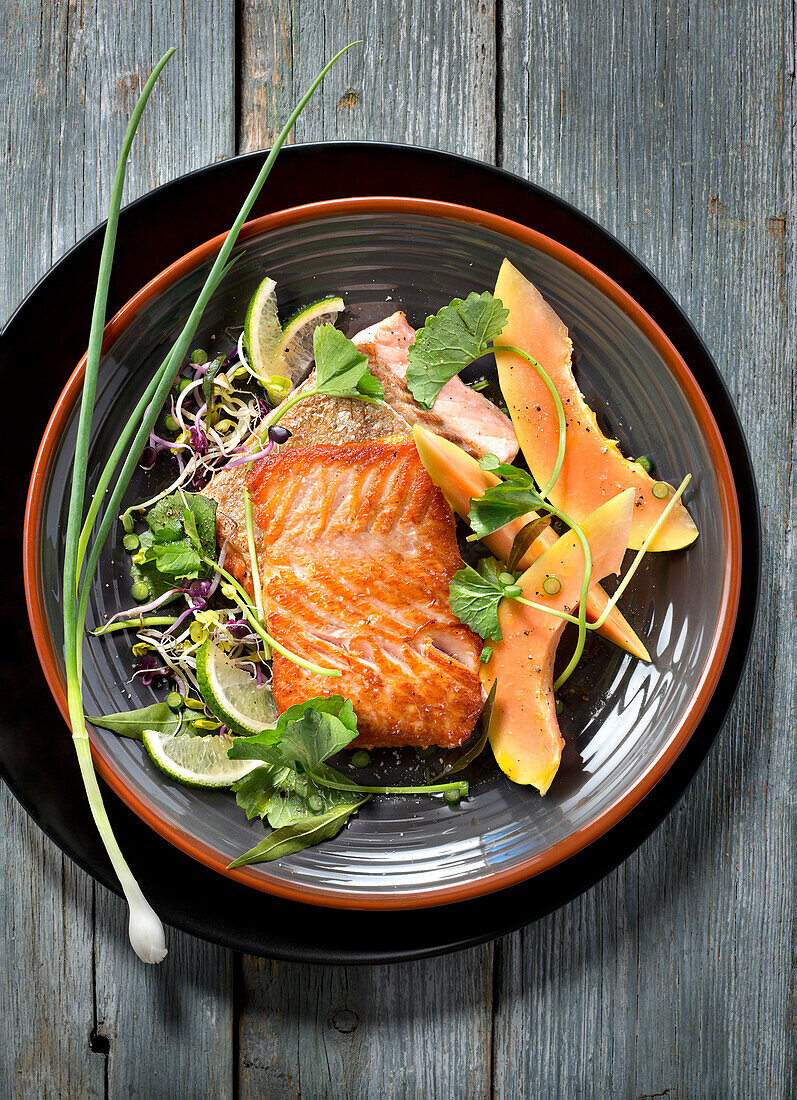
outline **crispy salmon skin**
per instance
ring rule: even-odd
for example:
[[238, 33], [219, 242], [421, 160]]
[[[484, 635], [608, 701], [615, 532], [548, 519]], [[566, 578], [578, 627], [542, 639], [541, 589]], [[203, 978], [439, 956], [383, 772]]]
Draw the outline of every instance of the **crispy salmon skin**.
[[452, 614], [448, 600], [449, 580], [461, 565], [452, 513], [421, 465], [413, 440], [397, 439], [297, 448], [263, 460], [247, 475], [258, 529], [263, 591], [269, 630], [279, 642], [308, 660], [342, 672], [336, 679], [308, 672], [275, 653], [272, 688], [279, 710], [317, 695], [339, 694], [351, 699], [360, 727], [356, 746], [457, 746], [470, 735], [481, 708], [482, 694], [478, 673], [481, 640]]

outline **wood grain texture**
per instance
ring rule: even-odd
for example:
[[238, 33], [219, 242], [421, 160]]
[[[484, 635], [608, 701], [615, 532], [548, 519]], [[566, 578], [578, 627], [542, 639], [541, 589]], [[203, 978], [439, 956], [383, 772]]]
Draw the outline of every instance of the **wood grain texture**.
[[324, 62], [349, 42], [363, 40], [343, 58], [297, 124], [294, 139], [298, 142], [347, 138], [406, 142], [450, 150], [493, 161], [495, 136], [496, 41], [494, 0], [448, 0], [442, 8], [436, 0], [388, 0], [353, 4], [338, 0], [241, 0], [241, 151], [269, 146], [293, 104]]
[[759, 480], [764, 518], [764, 588], [759, 629], [746, 679], [728, 725], [681, 806], [631, 860], [586, 896], [510, 941], [497, 955], [496, 1094], [534, 1096], [786, 1096], [790, 1094], [788, 1043], [791, 851], [788, 816], [793, 733], [794, 627], [790, 612], [791, 556], [788, 515], [794, 441], [794, 292], [786, 261], [794, 242], [794, 45], [789, 3], [607, 5], [599, 21], [580, 0], [532, 4], [506, 0], [503, 6], [501, 163], [573, 201], [608, 227], [653, 269], [694, 319], [725, 375], [748, 434]]
[[294, 1097], [368, 1098], [379, 1094], [392, 1097], [483, 1097], [490, 1094], [491, 970], [487, 949], [479, 948], [441, 959], [389, 967], [309, 967], [243, 959], [239, 1035], [239, 1081], [241, 1097], [267, 1096], [271, 1100]]
[[[22, 2], [4, 6], [3, 111], [10, 171], [3, 173], [3, 274], [0, 311], [5, 316], [33, 283], [73, 242], [105, 217], [111, 181], [128, 116], [149, 69], [170, 44], [181, 47], [153, 96], [133, 150], [126, 193], [129, 199], [179, 174], [234, 152], [234, 14], [224, 0], [204, 0], [187, 11], [180, 2]], [[231, 967], [229, 953], [168, 930], [170, 955], [158, 972], [142, 967], [128, 946], [124, 905], [78, 869], [43, 836], [4, 790], [1, 809], [7, 856], [0, 907], [0, 1052], [1, 1094], [18, 1096], [148, 1095], [169, 1096], [229, 1095], [231, 1084]]]

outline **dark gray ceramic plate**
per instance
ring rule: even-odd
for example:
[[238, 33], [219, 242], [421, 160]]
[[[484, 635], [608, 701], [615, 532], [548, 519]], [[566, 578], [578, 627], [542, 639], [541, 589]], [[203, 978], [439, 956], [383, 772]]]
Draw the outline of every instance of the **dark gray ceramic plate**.
[[[618, 437], [625, 453], [652, 456], [659, 476], [675, 483], [689, 470], [694, 475], [686, 500], [702, 535], [688, 551], [649, 557], [622, 601], [626, 614], [655, 657], [651, 666], [642, 664], [595, 638], [566, 695], [561, 726], [567, 745], [559, 774], [545, 798], [510, 783], [493, 767], [474, 771], [471, 797], [453, 809], [438, 799], [374, 799], [335, 840], [283, 860], [233, 872], [244, 883], [297, 900], [354, 908], [409, 908], [473, 897], [528, 878], [584, 848], [624, 816], [660, 779], [689, 739], [709, 700], [729, 647], [738, 602], [740, 539], [738, 511], [727, 457], [713, 418], [691, 374], [663, 333], [628, 296], [590, 264], [545, 237], [493, 215], [424, 200], [337, 200], [251, 222], [239, 249], [245, 253], [211, 303], [196, 341], [201, 347], [232, 347], [252, 291], [266, 272], [277, 280], [282, 311], [335, 292], [348, 304], [343, 326], [350, 333], [401, 307], [416, 326], [453, 297], [490, 288], [505, 255], [533, 280], [572, 330], [578, 380], [606, 433]], [[139, 393], [183, 323], [207, 271], [211, 243], [190, 254], [152, 282], [110, 323], [100, 378], [91, 466], [96, 476]], [[152, 766], [140, 745], [97, 729], [93, 742], [98, 766], [118, 794], [164, 837], [218, 871], [263, 835], [262, 825], [247, 822], [229, 794], [192, 791], [167, 780]], [[45, 673], [63, 711], [59, 582], [79, 380], [77, 371], [52, 415], [34, 470], [26, 526], [26, 584], [33, 629]], [[128, 643], [116, 635], [87, 643], [85, 660], [86, 704], [90, 713], [105, 713], [152, 702], [153, 693], [131, 679]], [[119, 530], [109, 543], [93, 593], [90, 626], [130, 602]], [[413, 753], [376, 760], [380, 773], [420, 775], [419, 759]], [[131, 487], [131, 502], [148, 491], [143, 480]]]

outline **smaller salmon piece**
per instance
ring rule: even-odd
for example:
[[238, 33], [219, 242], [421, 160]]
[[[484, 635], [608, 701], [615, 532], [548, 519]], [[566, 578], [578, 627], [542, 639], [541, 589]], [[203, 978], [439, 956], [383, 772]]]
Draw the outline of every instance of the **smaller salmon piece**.
[[474, 457], [480, 458], [489, 453], [497, 456], [501, 462], [510, 463], [518, 452], [518, 444], [511, 421], [490, 401], [480, 393], [467, 386], [457, 377], [452, 378], [441, 390], [431, 410], [425, 410], [415, 401], [406, 384], [408, 350], [416, 335], [403, 312], [399, 311], [355, 336], [353, 341], [361, 352], [368, 355], [370, 371], [383, 383], [386, 400], [410, 428], [417, 423], [459, 445]]
[[447, 601], [450, 580], [461, 565], [452, 512], [424, 469], [411, 438], [298, 448], [261, 460], [246, 478], [254, 502], [259, 541], [258, 553], [269, 633], [287, 648], [322, 667], [340, 669], [338, 679], [308, 672], [276, 653], [273, 659], [272, 691], [280, 711], [314, 696], [339, 694], [351, 699], [358, 721], [357, 746], [458, 746], [470, 735], [481, 709], [483, 697], [479, 677], [480, 638], [455, 617]]

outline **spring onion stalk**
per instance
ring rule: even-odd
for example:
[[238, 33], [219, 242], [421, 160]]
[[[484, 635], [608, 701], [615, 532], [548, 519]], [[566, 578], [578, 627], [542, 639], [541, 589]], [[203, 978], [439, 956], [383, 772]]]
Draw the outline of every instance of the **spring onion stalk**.
[[[88, 454], [111, 269], [128, 158], [145, 105], [164, 66], [176, 51], [172, 48], [164, 54], [145, 85], [132, 114], [117, 164], [98, 275], [82, 393], [66, 534], [63, 581], [64, 603], [64, 646], [68, 707], [76, 754], [93, 817], [129, 905], [129, 940], [144, 963], [159, 963], [167, 952], [162, 924], [145, 899], [124, 858], [112, 830], [95, 775], [84, 714], [82, 683], [82, 646], [90, 589], [99, 557], [139, 457], [171, 388], [173, 376], [184, 358], [208, 302], [228, 270], [231, 253], [241, 229], [293, 125], [330, 69], [350, 46], [333, 56], [299, 102], [277, 139], [219, 253], [183, 331], [142, 396], [104, 468], [84, 521], [81, 525], [86, 493]], [[94, 542], [89, 551], [89, 538], [120, 459], [128, 445], [129, 450], [103, 514]]]
[[[272, 169], [278, 155], [296, 121], [331, 68], [356, 42], [343, 48], [326, 64], [294, 109], [276, 140], [220, 250], [197, 301], [177, 341], [156, 375], [157, 380], [148, 409], [144, 414], [107, 505], [91, 550], [82, 580], [78, 616], [81, 632], [85, 623], [90, 587], [102, 548], [118, 512], [121, 500], [171, 387], [173, 372], [186, 355], [207, 304], [223, 276], [240, 231]], [[94, 499], [102, 499], [102, 493], [110, 482], [110, 473], [105, 479], [105, 470]], [[128, 443], [136, 422], [135, 414], [121, 436]], [[117, 463], [123, 449], [117, 444], [108, 464]], [[92, 500], [93, 516], [97, 516], [99, 509]]]
[[84, 712], [82, 686], [82, 632], [77, 604], [80, 563], [78, 548], [87, 477], [88, 452], [112, 262], [128, 157], [145, 105], [162, 70], [176, 50], [170, 49], [161, 59], [146, 82], [130, 120], [117, 163], [103, 245], [92, 316], [76, 444], [67, 523], [63, 581], [64, 651], [69, 715], [76, 754], [93, 819], [123, 890], [129, 907], [129, 936], [137, 955], [146, 963], [159, 963], [166, 955], [165, 936], [161, 922], [147, 902], [120, 849], [109, 820], [94, 770]]

